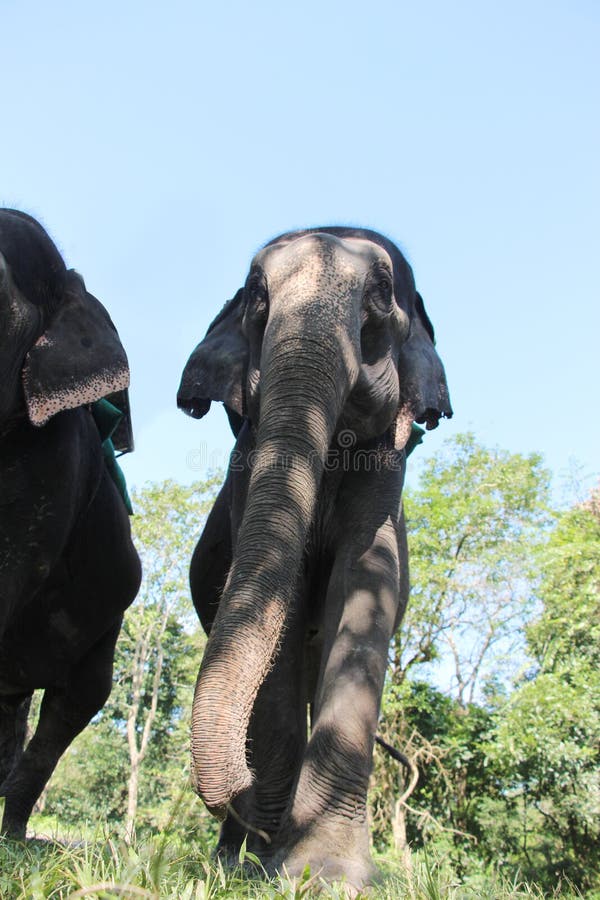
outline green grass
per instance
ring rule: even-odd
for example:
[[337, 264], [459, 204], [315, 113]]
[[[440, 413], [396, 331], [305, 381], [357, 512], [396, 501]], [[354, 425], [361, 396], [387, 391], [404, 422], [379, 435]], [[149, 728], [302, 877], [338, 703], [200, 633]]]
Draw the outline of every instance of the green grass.
[[[23, 843], [0, 839], [0, 897], [4, 900], [41, 900], [45, 898], [87, 898], [91, 900], [113, 898], [160, 900], [220, 900], [224, 898], [269, 898], [273, 900], [309, 900], [314, 897], [345, 898], [343, 886], [326, 886], [308, 872], [298, 884], [286, 879], [262, 880], [239, 869], [229, 872], [211, 858], [207, 848], [183, 833], [179, 835], [166, 832], [128, 846], [123, 840], [98, 833], [93, 839], [80, 843], [69, 842], [69, 835], [62, 835], [61, 841], [33, 839]], [[544, 898], [542, 892], [535, 887], [516, 883], [511, 884], [492, 874], [472, 886], [457, 883], [442, 862], [416, 855], [411, 876], [407, 877], [394, 863], [384, 858], [379, 860], [385, 877], [370, 896], [387, 900], [507, 900], [511, 898]], [[560, 891], [560, 898], [576, 898], [578, 893]]]
[[[252, 854], [242, 851], [239, 869], [226, 871], [211, 855], [215, 834], [195, 820], [182, 795], [175, 804], [170, 818], [162, 830], [127, 844], [117, 829], [110, 830], [106, 825], [93, 828], [83, 823], [76, 831], [63, 828], [55, 819], [33, 816], [32, 822], [39, 837], [19, 842], [0, 837], [0, 900], [73, 900], [77, 898], [135, 900], [260, 900], [311, 900], [316, 897], [340, 900], [347, 898], [343, 885], [327, 885], [308, 871], [297, 882], [281, 877], [275, 879], [261, 878]], [[510, 882], [495, 872], [480, 874], [476, 878], [461, 883], [444, 857], [421, 852], [413, 854], [410, 875], [401, 867], [396, 858], [381, 856], [376, 859], [384, 877], [368, 896], [382, 900], [543, 900], [545, 895], [538, 887], [517, 881]], [[583, 896], [568, 886], [558, 886], [553, 896], [562, 900], [574, 900]], [[600, 900], [589, 895], [587, 900]]]

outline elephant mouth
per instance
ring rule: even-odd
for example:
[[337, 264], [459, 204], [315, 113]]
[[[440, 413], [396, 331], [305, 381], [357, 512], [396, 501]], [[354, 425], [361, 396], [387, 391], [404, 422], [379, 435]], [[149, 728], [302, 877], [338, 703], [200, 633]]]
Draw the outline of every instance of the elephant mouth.
[[204, 417], [209, 410], [211, 403], [210, 399], [192, 396], [193, 397], [182, 397], [180, 394], [177, 399], [177, 404], [178, 408], [191, 417], [197, 419]]

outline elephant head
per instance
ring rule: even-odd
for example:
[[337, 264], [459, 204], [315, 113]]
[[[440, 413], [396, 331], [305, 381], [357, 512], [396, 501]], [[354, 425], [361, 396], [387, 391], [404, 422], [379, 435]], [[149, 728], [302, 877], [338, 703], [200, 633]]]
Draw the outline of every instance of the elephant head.
[[2, 209], [0, 213], [0, 424], [26, 412], [32, 425], [42, 426], [58, 412], [92, 402], [129, 385], [129, 372], [127, 359], [113, 323], [101, 303], [88, 292], [80, 275], [73, 270], [67, 270], [60, 254], [43, 228], [31, 217], [16, 210]]
[[213, 400], [221, 400], [232, 413], [249, 419], [256, 433], [256, 447], [245, 508], [228, 577], [202, 663], [195, 692], [192, 731], [192, 776], [196, 790], [217, 815], [253, 781], [245, 757], [246, 734], [255, 697], [273, 662], [289, 610], [330, 447], [342, 430], [352, 430], [358, 442], [393, 433], [398, 450], [405, 446], [413, 420], [433, 429], [441, 417], [452, 415], [443, 367], [434, 347], [433, 332], [408, 264], [396, 246], [377, 233], [358, 229], [326, 228], [285, 234], [267, 245], [253, 260], [246, 283], [218, 315], [184, 369], [177, 404], [192, 416], [203, 417]]

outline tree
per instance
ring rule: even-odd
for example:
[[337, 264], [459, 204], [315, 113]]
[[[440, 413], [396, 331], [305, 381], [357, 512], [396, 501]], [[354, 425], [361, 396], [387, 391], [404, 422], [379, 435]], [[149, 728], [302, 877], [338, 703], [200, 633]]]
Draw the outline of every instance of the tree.
[[561, 515], [546, 549], [542, 563], [544, 573], [539, 593], [543, 608], [542, 614], [527, 628], [528, 645], [543, 671], [567, 670], [572, 667], [598, 671], [600, 665], [600, 487], [592, 492], [588, 500]]
[[537, 453], [526, 456], [481, 446], [471, 434], [461, 434], [446, 442], [441, 451], [422, 466], [418, 488], [406, 491], [405, 504], [409, 534], [411, 591], [409, 606], [393, 648], [393, 679], [398, 684], [413, 667], [444, 657], [445, 664], [453, 666], [452, 692], [461, 706], [474, 702], [483, 677], [490, 677], [501, 668], [506, 678], [506, 662], [523, 643], [521, 626], [533, 609], [534, 549], [543, 542], [548, 521], [549, 474]]
[[[490, 709], [474, 704], [463, 707], [458, 701], [427, 682], [409, 677], [399, 685], [388, 683], [379, 730], [385, 740], [403, 751], [412, 766], [399, 766], [382, 752], [376, 754], [371, 804], [376, 842], [382, 847], [391, 842], [394, 850], [408, 862], [410, 858], [408, 848], [417, 849], [433, 845], [449, 857], [458, 873], [463, 875], [481, 837], [481, 826], [478, 813], [481, 799], [486, 796], [496, 797], [495, 772], [487, 765], [486, 746], [493, 719]], [[410, 767], [416, 767], [419, 776], [415, 785]], [[407, 794], [412, 781], [413, 791]]]
[[600, 493], [595, 491], [588, 502], [562, 513], [541, 558], [542, 574], [539, 590], [542, 612], [527, 628], [528, 649], [536, 663], [498, 713], [496, 727], [488, 752], [490, 760], [500, 769], [503, 802], [517, 812], [521, 828], [506, 841], [514, 861], [548, 885], [564, 874], [581, 887], [599, 886], [600, 878]]

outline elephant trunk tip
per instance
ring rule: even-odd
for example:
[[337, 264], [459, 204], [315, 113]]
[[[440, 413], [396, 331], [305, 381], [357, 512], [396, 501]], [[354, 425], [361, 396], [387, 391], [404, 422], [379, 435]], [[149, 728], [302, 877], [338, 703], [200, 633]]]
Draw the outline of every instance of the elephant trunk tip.
[[[233, 801], [252, 786], [254, 780], [251, 772], [245, 764], [242, 769], [230, 774], [229, 778], [218, 783], [211, 782], [211, 773], [206, 777], [193, 760], [192, 765], [191, 781], [194, 791], [203, 801], [211, 815], [222, 821], [226, 816], [229, 808]], [[211, 768], [216, 765], [215, 759], [211, 756]]]
[[[193, 732], [191, 752], [191, 781], [193, 789], [203, 801], [210, 813], [220, 820], [224, 818], [231, 803], [241, 794], [248, 790], [253, 785], [254, 777], [247, 763], [244, 740], [233, 741], [221, 740], [214, 729], [199, 727], [198, 736], [211, 734], [213, 739], [199, 739]], [[240, 752], [232, 752], [232, 747], [243, 748]]]
[[177, 407], [192, 418], [199, 419], [206, 415], [211, 405], [211, 401], [209, 399], [197, 397], [185, 394], [180, 391], [177, 396]]

